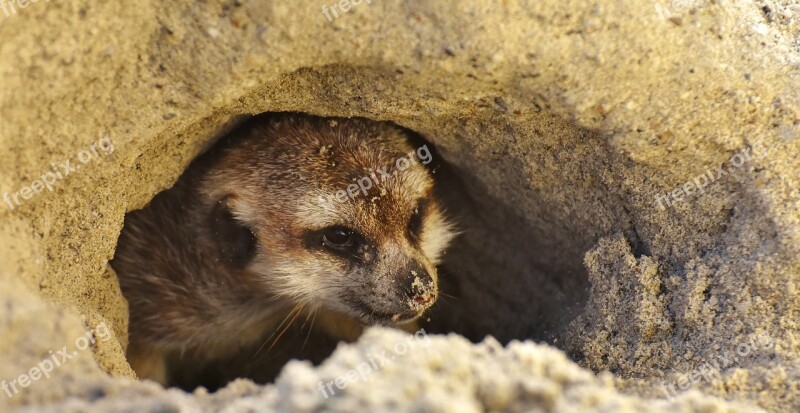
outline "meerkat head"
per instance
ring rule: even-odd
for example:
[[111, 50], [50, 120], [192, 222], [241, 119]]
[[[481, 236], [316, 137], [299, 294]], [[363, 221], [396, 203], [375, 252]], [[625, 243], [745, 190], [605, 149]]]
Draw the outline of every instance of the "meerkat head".
[[368, 324], [395, 324], [414, 320], [434, 303], [438, 295], [437, 263], [454, 234], [434, 193], [434, 182], [428, 166], [433, 157], [427, 145], [413, 147], [404, 131], [388, 124], [359, 120], [280, 117], [267, 125], [243, 130], [222, 156], [217, 167], [205, 177], [202, 187], [208, 212], [208, 225], [222, 261], [254, 290], [263, 292], [265, 297], [280, 296], [292, 302], [346, 313]]

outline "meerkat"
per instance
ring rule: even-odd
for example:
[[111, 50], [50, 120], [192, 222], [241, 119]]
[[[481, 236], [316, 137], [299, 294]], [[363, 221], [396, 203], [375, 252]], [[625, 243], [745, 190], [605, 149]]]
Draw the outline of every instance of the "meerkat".
[[313, 314], [319, 327], [344, 337], [358, 335], [358, 325], [402, 325], [415, 321], [436, 301], [438, 294], [437, 265], [455, 233], [435, 192], [427, 145], [415, 147], [409, 132], [388, 123], [360, 119], [322, 118], [296, 114], [260, 115], [237, 128], [192, 163], [173, 187], [157, 195], [146, 208], [127, 214], [112, 264], [130, 308], [128, 359], [139, 377], [170, 384], [171, 359], [188, 357], [192, 365], [232, 357], [278, 331], [289, 318]]

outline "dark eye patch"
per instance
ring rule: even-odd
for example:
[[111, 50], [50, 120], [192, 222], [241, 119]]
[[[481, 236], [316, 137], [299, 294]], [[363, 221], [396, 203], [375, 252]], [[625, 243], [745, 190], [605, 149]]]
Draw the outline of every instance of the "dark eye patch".
[[235, 218], [224, 199], [217, 202], [210, 213], [208, 224], [218, 251], [220, 261], [231, 268], [242, 269], [254, 258], [256, 252], [257, 240], [251, 229], [243, 223]]
[[412, 239], [417, 240], [420, 238], [422, 229], [423, 220], [429, 206], [429, 201], [424, 199], [419, 201], [416, 207], [412, 213], [408, 226], [408, 231], [412, 238]]

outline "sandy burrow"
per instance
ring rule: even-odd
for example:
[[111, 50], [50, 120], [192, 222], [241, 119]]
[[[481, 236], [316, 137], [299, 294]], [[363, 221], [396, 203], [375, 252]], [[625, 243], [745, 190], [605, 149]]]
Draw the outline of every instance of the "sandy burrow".
[[[12, 380], [102, 323], [114, 334], [10, 398], [0, 397], [0, 404], [97, 403], [108, 408], [135, 401], [138, 408], [174, 402], [187, 412], [232, 400], [231, 412], [257, 405], [341, 411], [356, 405], [389, 406], [399, 383], [410, 388], [397, 403], [398, 410], [428, 405], [433, 411], [462, 408], [599, 410], [617, 403], [631, 408], [678, 409], [646, 398], [663, 398], [671, 386], [755, 404], [777, 412], [800, 408], [798, 381], [798, 237], [800, 225], [798, 178], [798, 14], [789, 1], [588, 2], [584, 1], [366, 2], [329, 22], [316, 1], [270, 2], [139, 2], [128, 5], [79, 1], [35, 3], [0, 21], [0, 192], [14, 194], [66, 161], [81, 167], [12, 209], [7, 203], [0, 212], [0, 379]], [[458, 177], [451, 211], [461, 219], [464, 233], [447, 258], [446, 269], [460, 303], [434, 313], [432, 331], [457, 331], [476, 341], [489, 333], [502, 340], [533, 338], [554, 344], [564, 352], [528, 343], [501, 348], [489, 342], [472, 346], [459, 337], [432, 338], [431, 351], [417, 353], [331, 399], [320, 398], [315, 382], [347, 370], [349, 354], [397, 341], [393, 332], [375, 331], [355, 348], [343, 349], [317, 371], [296, 362], [287, 367], [277, 385], [261, 388], [240, 381], [216, 396], [187, 395], [136, 382], [125, 360], [127, 307], [108, 264], [126, 211], [138, 208], [171, 183], [217, 131], [239, 114], [288, 111], [389, 120], [426, 135]], [[663, 209], [657, 201], [721, 166], [726, 174]], [[683, 409], [728, 409], [724, 403], [694, 393], [674, 400]], [[702, 369], [726, 359], [719, 375], [701, 375]], [[113, 143], [113, 151], [90, 151], [106, 137]]]

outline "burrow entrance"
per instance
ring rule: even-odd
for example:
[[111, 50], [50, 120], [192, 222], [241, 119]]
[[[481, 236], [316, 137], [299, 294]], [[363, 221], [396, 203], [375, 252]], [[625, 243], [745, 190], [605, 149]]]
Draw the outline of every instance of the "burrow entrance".
[[[503, 342], [515, 339], [532, 339], [563, 347], [569, 322], [579, 315], [587, 296], [589, 286], [583, 263], [583, 255], [601, 235], [620, 231], [627, 234], [634, 250], [644, 250], [621, 203], [619, 172], [614, 170], [616, 156], [595, 133], [575, 128], [560, 119], [541, 113], [533, 113], [530, 117], [500, 122], [477, 118], [469, 122], [454, 119], [448, 129], [458, 131], [454, 134], [415, 130], [435, 148], [437, 185], [450, 217], [454, 219], [461, 233], [448, 251], [440, 268], [441, 298], [420, 324], [428, 333], [457, 333], [477, 342], [490, 335]], [[316, 363], [323, 362], [339, 341], [307, 330], [306, 323], [297, 323], [283, 336], [281, 345], [257, 359], [250, 357], [258, 349], [241, 349], [242, 356], [201, 366], [177, 361], [173, 384], [188, 389], [201, 385], [213, 389], [243, 375], [264, 383], [275, 378], [285, 361], [294, 358], [308, 359]], [[492, 140], [480, 140], [479, 136], [501, 136]]]

